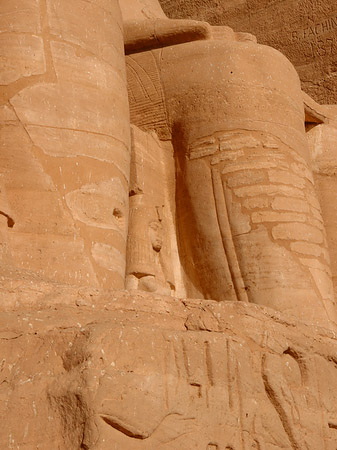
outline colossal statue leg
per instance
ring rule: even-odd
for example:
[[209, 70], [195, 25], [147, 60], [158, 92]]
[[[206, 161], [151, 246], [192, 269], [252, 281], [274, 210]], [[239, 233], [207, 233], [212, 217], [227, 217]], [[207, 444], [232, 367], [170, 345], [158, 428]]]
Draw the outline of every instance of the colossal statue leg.
[[193, 241], [199, 240], [199, 245], [189, 247], [196, 261], [203, 261], [201, 274], [213, 268], [216, 289], [206, 294], [211, 298], [224, 299], [224, 279], [218, 275], [216, 266], [210, 266], [208, 261], [216, 256], [208, 251], [224, 248], [237, 298], [244, 299], [246, 292], [248, 301], [319, 320], [333, 313], [333, 294], [325, 233], [309, 167], [309, 158], [305, 134], [303, 101], [297, 73], [287, 59], [273, 49], [251, 43], [216, 41], [204, 41], [166, 48], [161, 52], [160, 69], [179, 167], [180, 184], [184, 186], [178, 199], [181, 210], [187, 207], [194, 215], [194, 230], [187, 219], [181, 226], [184, 237], [193, 235]]
[[[171, 132], [177, 160], [177, 212], [180, 231], [181, 256], [190, 288], [189, 296], [200, 292], [204, 297], [220, 300], [233, 299], [244, 300], [264, 305], [325, 324], [334, 314], [333, 294], [325, 232], [313, 184], [305, 134], [303, 98], [297, 73], [288, 60], [274, 49], [248, 42], [206, 40], [171, 46], [152, 52], [161, 84], [167, 117], [167, 127]], [[132, 55], [130, 64], [140, 64], [151, 56]]]
[[128, 181], [130, 166], [130, 131], [123, 47], [122, 22], [118, 1], [98, 2], [55, 0], [39, 1], [1, 1], [2, 31], [0, 50], [3, 64], [0, 76], [1, 176], [1, 210], [13, 219], [15, 226], [6, 225], [4, 215], [1, 222], [5, 224], [6, 258], [1, 258], [2, 273], [12, 271], [15, 277], [18, 270], [27, 271], [27, 276], [60, 283], [120, 289], [124, 287], [127, 223]]

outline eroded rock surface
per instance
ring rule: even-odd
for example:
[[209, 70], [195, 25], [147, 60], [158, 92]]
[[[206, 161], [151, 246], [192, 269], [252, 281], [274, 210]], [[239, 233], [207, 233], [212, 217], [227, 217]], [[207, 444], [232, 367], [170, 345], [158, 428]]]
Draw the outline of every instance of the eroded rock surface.
[[19, 309], [1, 313], [1, 409], [6, 420], [1, 426], [0, 448], [41, 449], [68, 449], [154, 449], [242, 450], [247, 449], [335, 449], [337, 437], [337, 376], [336, 335], [310, 323], [305, 324], [263, 307], [232, 302], [223, 303], [167, 297], [138, 292], [67, 289], [61, 302], [51, 299], [47, 308], [33, 296]]
[[[3, 0], [0, 5], [0, 58], [2, 62], [0, 100], [1, 151], [0, 160], [0, 412], [0, 449], [82, 450], [337, 450], [337, 312], [334, 292], [337, 288], [337, 202], [335, 197], [337, 157], [337, 107], [322, 107], [302, 91], [299, 76], [287, 58], [275, 49], [259, 44], [248, 28], [209, 25], [206, 21], [168, 19], [157, 0], [33, 0]], [[318, 56], [327, 58], [334, 47], [332, 11], [327, 1], [318, 18], [312, 36], [308, 1], [291, 36], [293, 55], [306, 56], [307, 43], [314, 53], [322, 35], [331, 48]], [[311, 85], [301, 73], [303, 86], [317, 96], [325, 85], [310, 64], [304, 68]], [[273, 9], [266, 11], [250, 3], [250, 25]], [[188, 2], [189, 15], [206, 4], [211, 15], [215, 5], [209, 2]], [[273, 37], [283, 46], [277, 17]], [[232, 11], [236, 4], [228, 3], [221, 11]], [[262, 18], [260, 32], [269, 36]], [[178, 4], [162, 0], [166, 9]], [[334, 71], [327, 65], [332, 82]]]
[[45, 1], [3, 0], [0, 6], [1, 97], [0, 106], [1, 141], [1, 178], [0, 183], [2, 216], [9, 220], [7, 228], [1, 225], [3, 256], [1, 263], [4, 267], [22, 271], [22, 276], [34, 274], [45, 280], [72, 284], [122, 288], [124, 284], [128, 211], [128, 182], [130, 167], [130, 130], [120, 12], [117, 1], [95, 3], [79, 0], [73, 2], [49, 0]]
[[273, 2], [266, 0], [262, 1], [250, 0], [219, 1], [215, 0], [160, 0], [163, 9], [172, 18], [187, 18], [206, 21], [214, 25], [227, 25], [238, 31], [249, 32], [255, 35], [260, 43], [272, 46], [286, 55], [295, 66], [301, 78], [303, 89], [320, 103], [337, 103], [337, 90], [336, 86], [337, 78], [335, 53], [337, 49], [337, 12], [335, 0], [299, 0], [286, 0]]

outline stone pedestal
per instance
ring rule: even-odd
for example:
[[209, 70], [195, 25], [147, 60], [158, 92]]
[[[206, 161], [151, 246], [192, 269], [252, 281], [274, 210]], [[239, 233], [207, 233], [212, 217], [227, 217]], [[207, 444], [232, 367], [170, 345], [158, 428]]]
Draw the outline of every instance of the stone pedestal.
[[[1, 409], [6, 422], [0, 433], [1, 448], [76, 450], [80, 449], [157, 450], [196, 449], [200, 450], [303, 449], [335, 449], [337, 437], [337, 380], [336, 337], [334, 333], [318, 327], [313, 323], [305, 324], [267, 308], [235, 302], [221, 303], [188, 299], [177, 299], [139, 292], [105, 291], [64, 287], [58, 299], [50, 296], [46, 287], [41, 285], [39, 290], [40, 300], [21, 292], [27, 306], [2, 314], [0, 336], [2, 345], [1, 380]], [[43, 309], [44, 296], [49, 296], [49, 306]]]

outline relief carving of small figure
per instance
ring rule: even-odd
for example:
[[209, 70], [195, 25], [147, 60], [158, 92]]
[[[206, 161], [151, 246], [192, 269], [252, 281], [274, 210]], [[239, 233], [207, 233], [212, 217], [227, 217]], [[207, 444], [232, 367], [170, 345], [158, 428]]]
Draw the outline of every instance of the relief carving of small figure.
[[126, 281], [126, 289], [137, 289], [169, 296], [174, 290], [174, 286], [173, 275], [169, 263], [169, 248], [163, 220], [162, 208], [146, 205], [142, 195], [137, 195], [130, 198], [130, 215], [127, 258]]

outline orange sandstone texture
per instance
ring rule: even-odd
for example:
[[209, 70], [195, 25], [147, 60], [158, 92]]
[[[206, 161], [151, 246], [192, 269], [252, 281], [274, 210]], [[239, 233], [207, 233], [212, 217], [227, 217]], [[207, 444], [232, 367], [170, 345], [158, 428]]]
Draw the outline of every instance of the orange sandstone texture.
[[[303, 95], [297, 73], [287, 59], [274, 49], [257, 44], [253, 36], [235, 32], [227, 27], [212, 27], [202, 22], [163, 19], [158, 2], [135, 2], [122, 3], [122, 12], [127, 25], [124, 30], [131, 122], [147, 132], [155, 130], [161, 139], [172, 141], [176, 167], [176, 225], [178, 232], [178, 246], [185, 290], [188, 296], [221, 300], [237, 300], [261, 304], [327, 325], [337, 321], [326, 235], [311, 170], [311, 158], [305, 128], [305, 121], [312, 126], [328, 120], [328, 112]], [[305, 260], [296, 249], [302, 243], [320, 246], [320, 257], [309, 253]], [[201, 38], [196, 31], [198, 25], [206, 34]], [[138, 30], [136, 35], [129, 22]]]
[[203, 21], [167, 19], [157, 0], [72, 0], [3, 0], [0, 6], [0, 49], [2, 57], [0, 119], [1, 126], [0, 229], [1, 242], [0, 335], [2, 353], [0, 366], [0, 448], [78, 450], [292, 450], [336, 450], [337, 435], [337, 345], [336, 341], [337, 241], [336, 165], [337, 107], [323, 107], [303, 93], [297, 73], [291, 63], [277, 50], [258, 44], [253, 35], [224, 26], [214, 27]]
[[[307, 134], [310, 146], [316, 190], [317, 190], [324, 219], [324, 224], [327, 231], [327, 235], [331, 262], [331, 267], [335, 290], [337, 293], [337, 241], [336, 236], [337, 214], [336, 204], [334, 200], [337, 184], [336, 175], [337, 177], [337, 149], [336, 145], [337, 129], [337, 120], [331, 119], [328, 124], [321, 124], [309, 130]], [[337, 110], [334, 106], [329, 109], [335, 114]]]
[[336, 60], [335, 56], [337, 49], [337, 13], [335, 0], [286, 0], [273, 2], [266, 0], [234, 0], [230, 1], [208, 0], [159, 0], [163, 8], [170, 18], [190, 18], [196, 20], [203, 20], [215, 25], [227, 25], [238, 31], [253, 33], [261, 44], [269, 45], [279, 50], [291, 60], [300, 75], [303, 89], [317, 101], [321, 103], [337, 103], [337, 83]]
[[130, 136], [120, 13], [117, 2], [55, 1], [3, 0], [1, 4], [1, 58], [4, 62], [1, 71], [1, 177], [2, 215], [11, 219], [7, 229], [3, 226], [3, 251], [6, 270], [20, 271], [22, 277], [33, 273], [46, 280], [74, 284], [122, 288], [124, 284], [125, 257], [128, 213], [128, 192]]
[[153, 450], [275, 449], [336, 449], [337, 417], [336, 337], [332, 332], [291, 319], [260, 306], [241, 303], [191, 300], [180, 300], [139, 291], [133, 293], [76, 289], [64, 290], [61, 304], [49, 301], [49, 309], [43, 309], [46, 302], [41, 285], [39, 302], [33, 294], [20, 308], [2, 315], [1, 409], [3, 418], [0, 427], [0, 448], [38, 449]]

